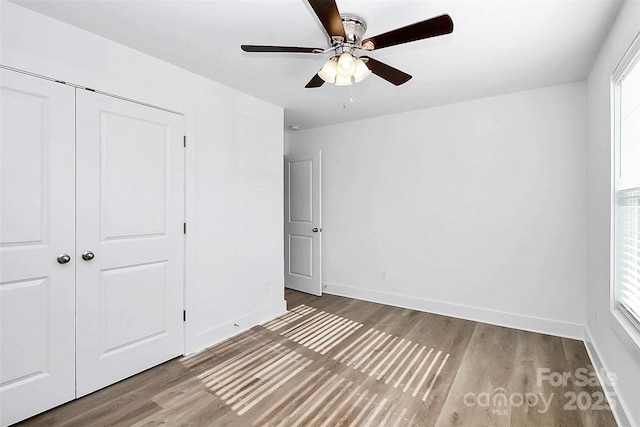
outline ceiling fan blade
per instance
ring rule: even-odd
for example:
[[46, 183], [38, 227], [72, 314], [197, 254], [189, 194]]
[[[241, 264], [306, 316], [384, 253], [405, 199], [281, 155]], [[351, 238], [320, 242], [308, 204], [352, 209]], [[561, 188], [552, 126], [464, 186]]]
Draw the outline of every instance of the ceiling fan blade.
[[241, 45], [241, 49], [246, 52], [269, 52], [292, 53], [323, 53], [324, 49], [319, 48], [301, 47], [278, 46], [256, 45]]
[[306, 88], [315, 88], [320, 87], [324, 84], [324, 80], [317, 74], [315, 74], [313, 78], [309, 81], [305, 87]]
[[453, 22], [449, 15], [445, 14], [437, 17], [413, 24], [387, 32], [367, 39], [362, 42], [363, 47], [370, 43], [374, 46], [368, 50], [379, 49], [400, 44], [451, 33], [453, 30]]
[[340, 13], [334, 0], [307, 0], [313, 9], [329, 36], [340, 36], [346, 41], [346, 36]]
[[367, 59], [366, 65], [373, 73], [395, 85], [398, 86], [405, 83], [412, 78], [412, 76], [397, 69], [374, 59], [366, 56], [362, 56], [361, 59]]

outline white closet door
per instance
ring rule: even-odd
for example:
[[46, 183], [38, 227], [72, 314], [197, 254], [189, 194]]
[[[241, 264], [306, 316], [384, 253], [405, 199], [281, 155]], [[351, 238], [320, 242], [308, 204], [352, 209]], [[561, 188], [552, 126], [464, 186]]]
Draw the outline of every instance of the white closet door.
[[285, 287], [319, 296], [322, 296], [321, 234], [322, 230], [321, 213], [321, 151], [306, 153], [295, 153], [285, 157], [285, 222], [284, 226], [285, 234]]
[[[0, 97], [0, 310], [0, 424], [7, 425], [75, 398], [75, 270], [74, 166], [74, 88], [65, 85], [0, 69], [1, 92]], [[56, 259], [65, 252], [70, 260], [62, 264]], [[61, 263], [67, 258], [60, 256]]]
[[77, 279], [77, 393], [81, 396], [183, 354], [183, 288], [184, 150], [183, 146], [184, 124], [183, 116], [83, 90], [77, 90], [77, 143]]

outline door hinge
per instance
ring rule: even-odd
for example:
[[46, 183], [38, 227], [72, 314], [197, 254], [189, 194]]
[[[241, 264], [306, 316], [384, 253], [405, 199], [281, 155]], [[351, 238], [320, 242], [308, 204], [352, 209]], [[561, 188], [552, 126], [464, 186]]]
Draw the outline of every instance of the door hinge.
[[183, 321], [187, 322], [186, 321], [186, 310], [183, 310]]
[[186, 234], [187, 232], [187, 224], [185, 223], [183, 223], [183, 234]]
[[187, 139], [186, 135], [184, 136], [183, 137], [183, 144], [186, 149], [187, 146]]

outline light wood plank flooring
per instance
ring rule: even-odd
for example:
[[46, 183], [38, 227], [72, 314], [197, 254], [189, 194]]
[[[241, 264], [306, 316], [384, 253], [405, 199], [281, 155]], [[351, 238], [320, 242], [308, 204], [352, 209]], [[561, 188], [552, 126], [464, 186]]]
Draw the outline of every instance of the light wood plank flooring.
[[[613, 416], [601, 399], [602, 389], [591, 381], [584, 384], [593, 370], [583, 344], [578, 341], [484, 324], [329, 295], [317, 297], [287, 290], [289, 314], [243, 333], [193, 356], [178, 358], [97, 392], [25, 421], [24, 426], [268, 426], [616, 426]], [[562, 373], [569, 373], [565, 381], [561, 381]]]

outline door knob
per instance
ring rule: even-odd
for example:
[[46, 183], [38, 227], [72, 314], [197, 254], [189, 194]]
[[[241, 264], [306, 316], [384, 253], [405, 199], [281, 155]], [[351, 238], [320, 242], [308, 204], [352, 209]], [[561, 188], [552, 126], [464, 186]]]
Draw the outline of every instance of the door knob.
[[312, 229], [312, 233], [313, 232], [315, 233], [320, 231], [321, 232], [322, 232], [322, 228], [315, 227]]
[[94, 254], [93, 252], [89, 251], [85, 251], [82, 255], [82, 259], [86, 261], [89, 261], [93, 259], [95, 255]]
[[64, 253], [59, 255], [58, 254], [57, 261], [60, 264], [65, 264], [69, 262], [71, 258], [68, 254]]

